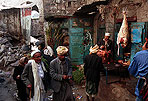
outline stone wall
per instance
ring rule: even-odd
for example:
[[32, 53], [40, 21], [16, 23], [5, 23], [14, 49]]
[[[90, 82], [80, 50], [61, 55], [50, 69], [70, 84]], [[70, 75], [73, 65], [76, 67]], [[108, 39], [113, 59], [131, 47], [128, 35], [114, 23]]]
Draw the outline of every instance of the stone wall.
[[47, 18], [51, 16], [60, 16], [58, 15], [63, 16], [72, 16], [72, 15], [77, 9], [85, 4], [86, 4], [86, 0], [44, 0], [44, 12], [45, 18]]
[[0, 12], [0, 31], [2, 31], [7, 32], [11, 34], [13, 38], [18, 39], [21, 37], [21, 33], [20, 20], [20, 15], [19, 14], [20, 10], [18, 9], [11, 9], [7, 10], [4, 10]]
[[142, 5], [142, 7], [137, 10], [137, 22], [148, 22], [148, 0], [146, 3]]
[[[112, 34], [113, 32], [114, 34], [114, 24], [117, 22], [114, 22], [118, 19], [122, 19], [123, 18], [123, 14], [122, 13], [123, 9], [126, 9], [127, 13], [127, 17], [132, 17], [136, 16], [137, 18], [137, 22], [148, 22], [148, 0], [147, 2], [145, 1], [144, 3], [144, 0], [143, 1], [139, 0], [132, 0], [128, 1], [124, 0], [112, 0], [105, 8], [105, 20], [106, 32], [108, 32]], [[115, 18], [114, 19], [114, 14], [116, 14]]]
[[41, 30], [40, 26], [41, 27], [39, 24], [39, 19], [32, 19], [31, 22], [31, 36], [36, 37], [40, 36], [41, 34], [40, 33], [40, 28]]
[[[34, 26], [36, 26], [36, 28], [37, 29], [33, 29], [32, 33], [33, 31], [33, 35], [36, 33], [35, 37], [36, 36], [42, 36], [43, 39], [44, 37], [44, 9], [43, 0], [32, 0], [37, 7], [40, 15], [40, 18], [37, 20], [32, 20], [32, 28], [35, 28]], [[39, 25], [37, 26], [35, 25]], [[49, 1], [50, 1], [51, 0], [49, 0]]]

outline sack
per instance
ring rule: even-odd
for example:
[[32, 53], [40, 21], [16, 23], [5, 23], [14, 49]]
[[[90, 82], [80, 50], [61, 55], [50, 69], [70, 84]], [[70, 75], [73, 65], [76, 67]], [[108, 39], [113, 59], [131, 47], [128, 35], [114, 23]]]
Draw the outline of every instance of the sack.
[[146, 101], [148, 101], [148, 80], [147, 78], [145, 82], [147, 83], [142, 87], [142, 89], [140, 91], [140, 95], [141, 95], [143, 100]]

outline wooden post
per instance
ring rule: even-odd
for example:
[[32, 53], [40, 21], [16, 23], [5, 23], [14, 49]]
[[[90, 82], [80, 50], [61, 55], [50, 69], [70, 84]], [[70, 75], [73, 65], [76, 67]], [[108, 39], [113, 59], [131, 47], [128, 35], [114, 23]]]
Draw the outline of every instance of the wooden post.
[[[114, 28], [113, 28], [113, 48], [114, 50], [113, 50], [113, 61], [115, 56], [115, 43], [117, 43], [115, 42], [115, 30], [116, 28], [115, 27], [116, 27], [116, 13], [113, 14], [113, 17], [114, 17]], [[115, 42], [115, 43], [114, 42]]]
[[94, 46], [97, 42], [97, 34], [98, 30], [97, 32], [98, 28], [98, 18], [100, 14], [101, 13], [97, 13], [94, 18], [94, 29], [93, 42]]

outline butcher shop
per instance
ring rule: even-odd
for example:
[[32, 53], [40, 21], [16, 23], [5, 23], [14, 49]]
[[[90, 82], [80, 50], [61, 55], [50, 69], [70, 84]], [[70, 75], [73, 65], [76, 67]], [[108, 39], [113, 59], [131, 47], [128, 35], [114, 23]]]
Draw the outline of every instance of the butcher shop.
[[148, 28], [148, 23], [147, 16], [148, 12], [146, 9], [148, 6], [148, 4], [143, 2], [147, 2], [146, 1], [136, 0], [131, 0], [127, 2], [126, 0], [113, 0], [107, 5], [99, 6], [99, 13], [100, 13], [98, 29], [97, 36], [97, 43], [101, 41], [103, 39], [106, 32], [111, 34], [110, 37], [113, 43], [113, 61], [115, 62], [119, 62], [117, 61], [122, 60], [122, 62], [126, 62], [128, 64], [132, 61], [133, 57], [137, 52], [142, 50], [142, 46], [144, 43], [147, 36]]

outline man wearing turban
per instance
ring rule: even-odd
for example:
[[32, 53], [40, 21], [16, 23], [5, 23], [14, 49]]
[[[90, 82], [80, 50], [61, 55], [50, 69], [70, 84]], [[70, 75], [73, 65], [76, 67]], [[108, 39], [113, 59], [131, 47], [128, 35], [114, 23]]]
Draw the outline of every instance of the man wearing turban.
[[53, 97], [53, 101], [73, 101], [74, 99], [73, 100], [72, 90], [70, 84], [70, 80], [72, 77], [72, 66], [70, 61], [66, 56], [66, 55], [68, 51], [68, 49], [64, 46], [58, 46], [58, 48], [56, 49], [58, 57], [51, 61], [50, 64], [50, 75], [52, 79], [51, 80], [51, 84], [53, 91], [54, 89]]
[[41, 60], [41, 52], [38, 50], [36, 50], [32, 52], [31, 55], [32, 59], [28, 61], [28, 65], [27, 63], [22, 74], [22, 79], [25, 84], [26, 84], [27, 88], [29, 88], [30, 92], [30, 93], [29, 97], [33, 100], [31, 101], [44, 101], [45, 91], [45, 80], [46, 82], [45, 74], [47, 71], [45, 67], [43, 62]]
[[98, 44], [101, 50], [105, 51], [105, 58], [103, 59], [104, 62], [104, 59], [105, 59], [105, 63], [106, 62], [110, 63], [111, 62], [111, 58], [113, 50], [113, 44], [111, 39], [110, 41], [110, 33], [105, 33], [105, 35], [104, 39], [100, 42], [98, 43], [100, 44]]
[[96, 45], [95, 46], [90, 48], [90, 54], [85, 57], [84, 62], [84, 74], [86, 78], [86, 89], [87, 101], [89, 101], [89, 97], [92, 97], [92, 101], [96, 100], [95, 99], [95, 94], [96, 96], [98, 92], [98, 88], [100, 79], [100, 72], [102, 68], [103, 70], [102, 58], [97, 55], [97, 54], [99, 47], [100, 46]]

